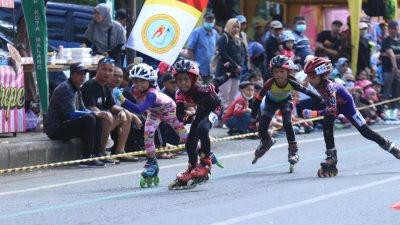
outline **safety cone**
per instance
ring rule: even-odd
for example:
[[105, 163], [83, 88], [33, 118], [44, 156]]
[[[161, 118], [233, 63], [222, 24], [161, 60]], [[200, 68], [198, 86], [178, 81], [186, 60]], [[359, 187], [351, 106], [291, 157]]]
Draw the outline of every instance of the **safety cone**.
[[392, 207], [392, 209], [396, 210], [400, 210], [400, 202], [395, 203]]

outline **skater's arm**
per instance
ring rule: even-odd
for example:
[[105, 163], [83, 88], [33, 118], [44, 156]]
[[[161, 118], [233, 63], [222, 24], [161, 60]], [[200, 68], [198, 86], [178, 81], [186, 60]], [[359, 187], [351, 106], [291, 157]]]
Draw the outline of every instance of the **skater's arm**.
[[294, 90], [299, 91], [309, 96], [315, 100], [315, 101], [319, 102], [323, 102], [323, 98], [317, 94], [303, 86], [295, 80], [290, 78], [289, 77], [288, 82], [293, 86]]
[[337, 113], [337, 108], [336, 95], [336, 91], [331, 91], [327, 93], [329, 93], [329, 96], [327, 97], [325, 102], [326, 108], [322, 110], [318, 111], [318, 116], [329, 115], [336, 115]]
[[146, 97], [145, 101], [141, 104], [136, 104], [127, 99], [125, 99], [123, 103], [121, 105], [122, 107], [127, 109], [132, 112], [137, 113], [142, 113], [150, 107], [156, 100], [156, 94], [152, 93], [149, 93]]

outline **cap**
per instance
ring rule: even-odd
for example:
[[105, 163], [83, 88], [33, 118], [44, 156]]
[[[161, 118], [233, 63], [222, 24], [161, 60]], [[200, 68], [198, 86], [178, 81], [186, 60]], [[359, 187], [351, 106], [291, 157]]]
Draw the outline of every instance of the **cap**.
[[398, 22], [394, 20], [393, 20], [389, 22], [388, 26], [391, 27], [397, 27], [398, 26]]
[[162, 83], [170, 81], [173, 82], [175, 81], [175, 78], [169, 70], [168, 72], [167, 72], [160, 78]]
[[239, 19], [237, 20], [241, 23], [247, 23], [247, 21], [246, 17], [242, 15], [239, 15], [234, 18]]
[[203, 18], [210, 18], [215, 19], [215, 15], [211, 12], [207, 12], [205, 13]]
[[273, 21], [272, 21], [270, 25], [272, 28], [277, 28], [275, 29], [282, 28], [283, 28], [283, 26], [281, 22], [276, 20], [275, 20]]
[[83, 72], [88, 72], [88, 69], [81, 63], [78, 63], [70, 65], [70, 72], [71, 76], [74, 72], [80, 72], [85, 71]]
[[360, 30], [365, 29], [369, 28], [368, 27], [368, 24], [364, 22], [360, 22], [359, 24], [359, 28]]
[[339, 20], [334, 20], [332, 23], [332, 25], [336, 25], [341, 26], [344, 24]]

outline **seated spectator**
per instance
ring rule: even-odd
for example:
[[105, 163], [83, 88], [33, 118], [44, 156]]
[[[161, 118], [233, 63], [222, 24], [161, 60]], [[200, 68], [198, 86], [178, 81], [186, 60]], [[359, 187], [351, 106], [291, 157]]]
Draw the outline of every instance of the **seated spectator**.
[[344, 74], [352, 74], [351, 68], [350, 67], [349, 60], [345, 58], [339, 58], [336, 64], [335, 63], [335, 67], [329, 75], [329, 79], [333, 79], [338, 78], [343, 79]]
[[251, 67], [253, 70], [257, 69], [262, 73], [260, 74], [264, 74], [266, 73], [265, 60], [265, 50], [262, 44], [258, 42], [254, 41], [249, 44], [248, 49], [250, 61], [252, 65]]
[[[114, 73], [114, 60], [109, 58], [102, 58], [99, 62], [96, 70], [96, 74], [94, 78], [85, 82], [82, 88], [82, 96], [86, 107], [91, 111], [101, 113], [102, 117], [101, 118], [103, 126], [103, 131], [101, 136], [100, 155], [106, 155], [106, 145], [111, 131], [117, 130], [118, 141], [116, 141], [115, 152], [117, 154], [125, 154], [125, 146], [131, 125], [131, 118], [127, 116], [127, 111], [115, 104], [110, 88], [108, 84]], [[131, 156], [124, 156], [119, 159], [123, 161], [137, 161], [137, 159]], [[119, 161], [113, 160], [108, 163], [114, 163]]]
[[[85, 159], [89, 158], [93, 156], [98, 156], [99, 144], [102, 131], [102, 124], [99, 118], [105, 117], [105, 112], [93, 112], [86, 110], [83, 104], [82, 97], [80, 89], [85, 80], [85, 76], [87, 71], [83, 64], [75, 64], [70, 66], [70, 78], [66, 81], [62, 82], [55, 90], [50, 100], [47, 117], [44, 123], [45, 132], [51, 140], [69, 140], [73, 138], [81, 138], [83, 142], [82, 158]], [[81, 167], [103, 167], [105, 166], [104, 162], [97, 160], [87, 162], [83, 162], [78, 165]]]
[[[238, 134], [245, 134], [249, 132], [248, 127], [251, 123], [251, 111], [248, 101], [254, 97], [254, 84], [248, 81], [243, 81], [239, 86], [239, 88], [241, 95], [234, 100], [229, 106], [226, 111], [224, 115], [223, 121], [229, 129], [228, 134], [232, 136]], [[250, 131], [253, 132], [255, 131]]]

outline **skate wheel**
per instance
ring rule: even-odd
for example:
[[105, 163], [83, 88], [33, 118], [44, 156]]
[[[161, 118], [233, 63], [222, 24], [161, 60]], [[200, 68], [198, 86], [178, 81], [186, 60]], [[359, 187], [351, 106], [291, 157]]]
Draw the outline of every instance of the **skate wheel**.
[[146, 184], [146, 179], [145, 178], [141, 178], [140, 181], [140, 186], [141, 188], [145, 188]]
[[293, 173], [294, 171], [294, 164], [290, 164], [289, 171], [289, 173]]
[[172, 180], [174, 181], [170, 182], [169, 186], [168, 184], [168, 189], [171, 190], [173, 190], [177, 184], [179, 182], [176, 180]]
[[188, 181], [186, 185], [187, 188], [193, 188], [195, 186], [194, 179], [193, 181], [192, 179]]
[[258, 158], [256, 157], [252, 160], [252, 164], [255, 164], [257, 162]]
[[153, 179], [154, 178], [150, 177], [146, 179], [148, 180], [146, 182], [148, 187], [151, 187], [153, 183]]
[[319, 168], [318, 172], [317, 173], [318, 177], [321, 177], [319, 178], [323, 177], [323, 174], [324, 172], [322, 168]]
[[338, 172], [338, 169], [336, 167], [333, 172], [332, 171], [333, 176], [337, 176]]
[[157, 186], [159, 185], [160, 180], [158, 176], [157, 176], [155, 177], [154, 178], [154, 185]]

